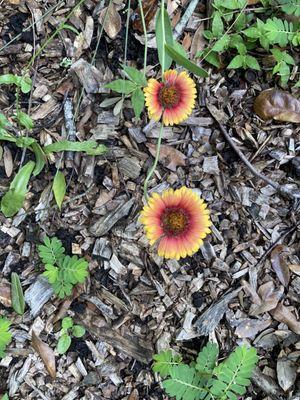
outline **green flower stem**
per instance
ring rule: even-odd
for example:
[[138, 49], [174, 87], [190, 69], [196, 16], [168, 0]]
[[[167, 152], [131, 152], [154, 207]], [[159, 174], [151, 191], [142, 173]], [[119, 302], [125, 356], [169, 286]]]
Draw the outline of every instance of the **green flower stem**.
[[157, 143], [156, 150], [156, 154], [155, 159], [153, 165], [148, 174], [145, 180], [144, 185], [144, 196], [147, 202], [148, 202], [148, 187], [149, 181], [154, 173], [158, 163], [160, 152], [161, 143], [163, 134], [164, 126], [162, 122]]
[[138, 4], [139, 4], [141, 18], [143, 30], [144, 35], [145, 39], [144, 48], [144, 75], [146, 75], [147, 59], [148, 41], [147, 36], [147, 32], [145, 20], [143, 8], [141, 0], [138, 0]]

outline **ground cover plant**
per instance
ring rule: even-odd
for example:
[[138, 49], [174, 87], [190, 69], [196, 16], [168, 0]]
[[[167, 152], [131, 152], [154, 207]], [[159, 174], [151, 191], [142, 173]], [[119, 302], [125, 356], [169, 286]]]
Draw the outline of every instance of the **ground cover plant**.
[[31, 399], [191, 400], [195, 399], [236, 400], [297, 400], [299, 396], [299, 247], [300, 150], [299, 51], [299, 0], [231, 0], [204, 2], [193, 0], [128, 0], [35, 2], [24, 0], [9, 0], [0, 6], [0, 144], [0, 399]]

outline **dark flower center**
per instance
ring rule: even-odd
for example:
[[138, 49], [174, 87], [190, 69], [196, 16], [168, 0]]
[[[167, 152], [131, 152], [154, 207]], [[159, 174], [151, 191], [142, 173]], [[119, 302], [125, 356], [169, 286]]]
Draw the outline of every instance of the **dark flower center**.
[[171, 108], [177, 105], [179, 101], [179, 95], [178, 90], [176, 87], [172, 86], [165, 86], [165, 85], [160, 89], [159, 94], [159, 100], [161, 104], [164, 108]]
[[168, 236], [175, 236], [179, 235], [185, 231], [188, 225], [189, 220], [188, 216], [184, 211], [184, 210], [176, 208], [168, 208], [170, 209], [166, 209], [162, 215], [162, 226], [164, 233]]

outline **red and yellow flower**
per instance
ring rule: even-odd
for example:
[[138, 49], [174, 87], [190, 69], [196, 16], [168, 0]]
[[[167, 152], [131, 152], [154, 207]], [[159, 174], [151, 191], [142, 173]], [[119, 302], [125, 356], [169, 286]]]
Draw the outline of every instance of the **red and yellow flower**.
[[155, 193], [150, 197], [148, 203], [142, 210], [140, 220], [144, 227], [146, 235], [151, 245], [158, 244], [158, 255], [170, 259], [178, 259], [190, 256], [196, 252], [203, 243], [203, 239], [210, 233], [210, 229], [211, 223], [207, 206], [203, 200], [192, 190], [185, 187], [175, 190], [171, 189], [167, 190], [160, 195]]
[[154, 120], [159, 121], [162, 115], [164, 125], [168, 125], [179, 124], [190, 115], [195, 104], [196, 92], [196, 86], [194, 82], [185, 71], [178, 74], [178, 72], [174, 70], [167, 70], [163, 76], [163, 82], [159, 82], [155, 79], [149, 79], [147, 87], [144, 89], [146, 105], [148, 109], [149, 117]]

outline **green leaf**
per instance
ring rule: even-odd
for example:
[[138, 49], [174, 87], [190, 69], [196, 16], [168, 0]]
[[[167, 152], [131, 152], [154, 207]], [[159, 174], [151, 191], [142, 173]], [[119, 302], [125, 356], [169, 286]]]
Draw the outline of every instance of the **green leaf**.
[[230, 41], [230, 36], [228, 34], [224, 34], [220, 39], [216, 41], [217, 42], [213, 45], [212, 50], [215, 52], [223, 52], [223, 50], [227, 48]]
[[186, 51], [182, 45], [178, 42], [174, 42], [173, 44], [173, 48], [180, 54], [184, 57], [187, 58], [188, 58], [188, 55]]
[[1, 201], [1, 210], [6, 217], [10, 217], [14, 215], [19, 211], [23, 204], [27, 191], [27, 187], [30, 177], [35, 165], [34, 161], [30, 161], [20, 169], [14, 178], [10, 185], [10, 188], [2, 198]]
[[21, 148], [27, 148], [31, 146], [36, 140], [34, 138], [23, 136], [16, 138], [16, 145]]
[[13, 136], [3, 129], [1, 127], [0, 132], [0, 140], [8, 141], [11, 142], [16, 143], [17, 139], [17, 138]]
[[22, 93], [24, 93], [25, 94], [30, 92], [32, 87], [32, 81], [30, 77], [26, 76], [22, 76], [20, 81], [19, 83]]
[[281, 11], [289, 15], [293, 15], [296, 17], [300, 17], [300, 0], [282, 0], [279, 2], [282, 6], [281, 7]]
[[57, 347], [57, 350], [59, 354], [63, 354], [66, 353], [69, 348], [71, 344], [71, 337], [67, 334], [63, 334], [59, 339]]
[[20, 280], [18, 274], [13, 272], [11, 275], [11, 290], [12, 304], [13, 308], [17, 314], [22, 315], [24, 314], [25, 307], [25, 303], [23, 291]]
[[182, 359], [180, 355], [172, 354], [174, 353], [170, 350], [165, 350], [167, 351], [162, 351], [158, 354], [155, 354], [153, 357], [154, 362], [152, 368], [154, 372], [158, 372], [163, 377], [170, 375], [170, 368], [176, 365], [178, 365], [182, 363]]
[[9, 398], [7, 394], [4, 394], [4, 395], [1, 400], [9, 400]]
[[0, 75], [0, 85], [2, 84], [6, 84], [8, 85], [13, 84], [18, 85], [19, 79], [18, 81], [18, 76], [11, 74], [7, 74], [3, 75]]
[[208, 342], [206, 346], [202, 348], [202, 349], [198, 355], [196, 362], [196, 366], [195, 367], [199, 373], [204, 374], [211, 373], [216, 365], [218, 354], [219, 352], [218, 347], [215, 343], [209, 342]]
[[260, 70], [260, 67], [258, 62], [255, 57], [248, 55], [246, 55], [245, 58], [246, 65], [250, 68], [256, 70]]
[[70, 317], [65, 317], [64, 319], [63, 317], [62, 324], [62, 328], [66, 330], [68, 330], [68, 329], [73, 327], [74, 323], [73, 325], [73, 319]]
[[242, 43], [237, 43], [236, 47], [238, 51], [239, 54], [242, 55], [246, 55], [247, 51], [247, 50], [246, 46]]
[[50, 264], [50, 267], [51, 266], [58, 263], [58, 262], [64, 258], [65, 249], [64, 248], [61, 241], [58, 238], [54, 237], [50, 239], [47, 235], [44, 239], [44, 245], [39, 245], [38, 248], [39, 256], [44, 264]]
[[11, 324], [9, 320], [3, 317], [0, 317], [0, 358], [3, 358], [5, 355], [5, 351], [6, 347], [11, 341], [12, 336], [9, 330]]
[[184, 67], [196, 75], [203, 77], [207, 77], [208, 73], [203, 69], [180, 54], [172, 47], [166, 44], [165, 47], [167, 52], [174, 61], [178, 64]]
[[216, 11], [213, 15], [212, 26], [212, 32], [214, 36], [214, 37], [218, 38], [219, 37], [223, 34], [224, 30], [224, 27], [220, 12]]
[[107, 150], [107, 147], [104, 145], [100, 145], [95, 141], [90, 140], [82, 142], [72, 142], [67, 140], [63, 140], [58, 142], [48, 145], [43, 148], [45, 154], [48, 154], [53, 152], [70, 151], [80, 151], [84, 152], [88, 155], [100, 155], [104, 154]]
[[248, 37], [250, 38], [257, 39], [261, 37], [262, 33], [262, 32], [255, 27], [250, 27], [250, 28], [243, 30], [243, 34]]
[[129, 94], [133, 92], [136, 88], [136, 84], [128, 80], [119, 79], [114, 81], [113, 81], [105, 85], [105, 87], [110, 89], [118, 93], [127, 94]]
[[0, 113], [0, 128], [5, 128], [10, 125], [9, 121], [8, 120], [4, 114], [2, 113]]
[[27, 114], [21, 111], [18, 111], [15, 116], [15, 118], [19, 124], [29, 130], [32, 130], [34, 126], [34, 123], [31, 117]]
[[[172, 46], [174, 41], [173, 38], [171, 22], [168, 14], [165, 8], [161, 7], [158, 12], [157, 15], [155, 29], [156, 41], [159, 61], [162, 69], [164, 65], [164, 71], [169, 69], [172, 63], [172, 56], [166, 52], [164, 46], [166, 47], [167, 45]], [[162, 29], [164, 24], [164, 30]]]
[[83, 337], [85, 334], [85, 328], [83, 326], [79, 325], [74, 325], [73, 330], [72, 328], [72, 333], [74, 337], [79, 338]]
[[67, 24], [63, 24], [63, 25], [61, 29], [66, 29], [76, 34], [77, 35], [79, 35], [80, 34], [78, 30], [74, 27], [71, 25]]
[[124, 65], [122, 67], [129, 79], [130, 79], [139, 86], [147, 86], [147, 81], [145, 75], [140, 71], [133, 67], [132, 67]]
[[218, 53], [210, 50], [209, 49], [208, 49], [197, 52], [196, 57], [200, 57], [201, 58], [212, 65], [218, 68], [221, 66]]
[[61, 171], [57, 170], [56, 174], [55, 175], [52, 188], [56, 202], [59, 208], [60, 210], [61, 208], [61, 206], [66, 193], [66, 183], [64, 175]]
[[30, 148], [34, 152], [35, 156], [35, 163], [36, 161], [35, 167], [33, 171], [33, 175], [36, 176], [42, 171], [45, 165], [46, 161], [46, 157], [41, 147], [37, 142], [33, 142]]
[[59, 269], [56, 267], [52, 265], [48, 264], [45, 265], [45, 270], [43, 273], [43, 274], [48, 280], [50, 284], [54, 284], [58, 279]]
[[137, 88], [133, 93], [131, 99], [136, 118], [139, 118], [142, 111], [144, 107], [145, 100], [143, 91], [139, 88]]
[[240, 68], [242, 67], [244, 63], [244, 59], [245, 57], [241, 55], [236, 55], [231, 61], [227, 67], [229, 69], [235, 69]]
[[112, 98], [107, 98], [100, 103], [100, 106], [104, 108], [109, 107], [117, 103], [121, 98], [122, 97], [114, 97]]

